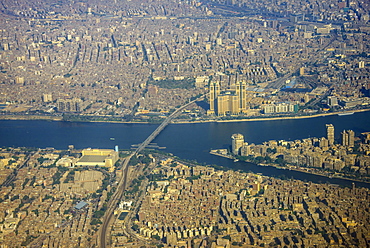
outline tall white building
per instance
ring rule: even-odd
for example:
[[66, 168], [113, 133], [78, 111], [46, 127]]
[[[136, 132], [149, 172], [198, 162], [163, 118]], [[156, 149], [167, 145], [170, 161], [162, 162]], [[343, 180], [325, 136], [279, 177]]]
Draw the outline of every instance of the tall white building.
[[240, 155], [240, 151], [244, 144], [244, 137], [243, 135], [238, 133], [239, 134], [234, 134], [231, 136], [232, 140], [232, 153], [235, 155]]
[[327, 132], [327, 140], [328, 138], [329, 146], [335, 145], [334, 144], [334, 126], [331, 124], [326, 124]]

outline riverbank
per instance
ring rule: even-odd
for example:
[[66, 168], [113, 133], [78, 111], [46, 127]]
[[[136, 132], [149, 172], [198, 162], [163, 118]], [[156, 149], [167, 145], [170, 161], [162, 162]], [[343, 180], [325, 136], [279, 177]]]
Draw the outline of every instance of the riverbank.
[[40, 120], [57, 121], [62, 121], [63, 119], [63, 117], [55, 116], [51, 116], [33, 115], [0, 115], [0, 120]]
[[[242, 133], [250, 144], [259, 144], [271, 140], [301, 140], [308, 137], [325, 137], [325, 123], [332, 123], [336, 128], [339, 137], [339, 130], [354, 130], [356, 134], [369, 130], [370, 111], [348, 116], [336, 116], [320, 118], [313, 118], [302, 121], [286, 120], [271, 122], [257, 122], [223, 123], [218, 124], [210, 123], [204, 123], [200, 125], [185, 124], [179, 125], [169, 125], [154, 141], [161, 147], [168, 147], [164, 151], [185, 159], [203, 163], [250, 171], [268, 176], [284, 176], [301, 180], [308, 180], [314, 182], [323, 182], [328, 181], [335, 184], [351, 187], [353, 181], [343, 179], [329, 178], [288, 170], [281, 170], [277, 168], [237, 162], [233, 160], [209, 154], [210, 149], [223, 148], [227, 149], [230, 144], [230, 138], [233, 133]], [[48, 148], [53, 147], [59, 150], [67, 149], [69, 145], [74, 145], [75, 149], [93, 148], [112, 149], [117, 145], [122, 149], [130, 149], [132, 144], [139, 144], [154, 131], [157, 125], [145, 125], [105, 123], [80, 123], [60, 121], [36, 121], [10, 120], [8, 121], [0, 121], [0, 135], [1, 146], [12, 147], [35, 147]], [[369, 184], [364, 186], [370, 188]]]
[[[208, 123], [227, 123], [240, 122], [263, 121], [290, 120], [304, 119], [322, 117], [336, 115], [350, 115], [356, 113], [370, 111], [370, 108], [366, 109], [352, 110], [338, 112], [322, 113], [318, 114], [293, 116], [283, 116], [275, 117], [271, 116], [263, 117], [255, 117], [243, 119], [218, 120], [217, 119], [205, 120], [196, 120], [192, 121], [176, 120], [172, 121], [172, 124], [185, 124]], [[39, 120], [62, 121], [69, 121], [60, 116], [56, 116], [34, 115], [13, 115], [8, 114], [4, 115], [0, 115], [0, 120]], [[137, 124], [158, 124], [160, 123], [142, 122], [137, 122], [133, 121], [129, 122], [125, 121], [100, 120], [77, 120], [69, 122], [85, 122], [108, 123], [117, 123], [130, 124], [128, 123]]]
[[[365, 183], [369, 183], [368, 181], [360, 180], [347, 177], [340, 175], [334, 175], [318, 171], [314, 171], [313, 172], [314, 168], [299, 167], [293, 166], [289, 166], [289, 165], [285, 167], [270, 163], [268, 164], [255, 164], [259, 166], [272, 167], [283, 170], [288, 170], [300, 172], [313, 175], [321, 176], [329, 178], [333, 178], [349, 180], [349, 181]], [[227, 154], [222, 154], [217, 152], [217, 150], [211, 150], [209, 153], [213, 155], [218, 156], [229, 159], [234, 160], [234, 162], [236, 162], [234, 156]], [[250, 161], [240, 161], [243, 162], [248, 162]], [[251, 163], [253, 163], [253, 162], [249, 162]]]
[[370, 108], [368, 109], [350, 110], [346, 111], [336, 112], [324, 113], [309, 115], [292, 116], [268, 117], [259, 117], [244, 119], [221, 120], [207, 120], [185, 121], [176, 121], [172, 123], [177, 124], [182, 124], [201, 123], [211, 123], [209, 122], [222, 123], [242, 122], [255, 121], [263, 121], [284, 120], [291, 120], [304, 119], [322, 117], [336, 115], [350, 115], [356, 113], [365, 112], [370, 111]]

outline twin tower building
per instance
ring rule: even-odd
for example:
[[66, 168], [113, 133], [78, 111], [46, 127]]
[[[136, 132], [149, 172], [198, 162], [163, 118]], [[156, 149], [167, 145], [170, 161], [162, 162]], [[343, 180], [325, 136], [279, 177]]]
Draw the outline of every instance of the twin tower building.
[[229, 115], [237, 115], [246, 112], [246, 88], [247, 82], [237, 82], [235, 86], [235, 91], [230, 90], [225, 92], [221, 93], [220, 88], [220, 82], [212, 82], [209, 86], [209, 100], [210, 108], [207, 112], [208, 115], [216, 115], [220, 116]]

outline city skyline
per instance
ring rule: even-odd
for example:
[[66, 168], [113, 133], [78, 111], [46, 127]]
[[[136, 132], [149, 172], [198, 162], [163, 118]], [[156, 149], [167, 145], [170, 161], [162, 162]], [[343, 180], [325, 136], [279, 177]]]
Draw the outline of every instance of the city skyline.
[[266, 0], [113, 0], [44, 0], [1, 0], [0, 7], [0, 135], [6, 144], [0, 149], [0, 247], [175, 247], [184, 248], [291, 247], [369, 247], [370, 217], [370, 128], [368, 121], [370, 98], [370, 3], [361, 0], [343, 1], [294, 0], [289, 2]]
[[[310, 14], [302, 15], [296, 12], [296, 5], [289, 6], [290, 12], [275, 11], [282, 7], [276, 3], [272, 9], [281, 16], [275, 20], [267, 17], [259, 17], [247, 12], [240, 12], [243, 16], [230, 16], [222, 12], [228, 10], [228, 5], [215, 1], [215, 5], [207, 5], [201, 2], [186, 1], [178, 13], [173, 12], [177, 5], [168, 0], [163, 2], [162, 11], [153, 12], [152, 6], [143, 5], [137, 8], [136, 3], [123, 1], [109, 2], [103, 7], [68, 3], [70, 11], [62, 10], [56, 5], [45, 11], [42, 6], [32, 11], [17, 11], [23, 8], [21, 1], [17, 7], [10, 1], [4, 1], [8, 12], [15, 11], [13, 16], [4, 14], [1, 36], [1, 87], [2, 119], [22, 115], [31, 118], [43, 118], [90, 121], [160, 122], [161, 117], [200, 94], [209, 94], [211, 84], [218, 83], [220, 92], [236, 91], [235, 83], [246, 82], [245, 103], [241, 103], [242, 111], [233, 106], [232, 94], [223, 95], [219, 99], [221, 113], [213, 116], [211, 106], [214, 100], [207, 96], [203, 104], [194, 104], [188, 113], [178, 116], [181, 121], [214, 120], [233, 118], [237, 114], [244, 118], [322, 114], [340, 111], [354, 111], [367, 108], [369, 104], [369, 65], [368, 20], [367, 5], [352, 3], [332, 3], [332, 17], [318, 16], [313, 5], [307, 9]], [[236, 3], [235, 11], [240, 11], [245, 2]], [[113, 6], [123, 11], [111, 12]]]

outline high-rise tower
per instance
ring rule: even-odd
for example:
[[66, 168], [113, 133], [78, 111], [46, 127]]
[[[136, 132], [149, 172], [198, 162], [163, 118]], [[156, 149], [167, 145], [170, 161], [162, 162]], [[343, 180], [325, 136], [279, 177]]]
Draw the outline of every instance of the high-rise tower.
[[234, 90], [230, 90], [224, 91], [221, 95], [220, 88], [220, 82], [209, 83], [209, 101], [210, 107], [206, 114], [211, 115], [216, 115], [220, 116], [229, 115], [237, 115], [246, 111], [246, 82], [239, 82], [233, 84]]
[[341, 133], [342, 140], [342, 144], [343, 146], [347, 146], [348, 144], [348, 135], [346, 131], [344, 129]]
[[217, 82], [215, 84], [215, 93], [216, 99], [219, 94], [220, 96], [220, 84], [221, 83]]
[[208, 112], [208, 115], [212, 115], [215, 114], [215, 88], [214, 83], [210, 83], [209, 88], [209, 100], [210, 108]]
[[232, 140], [232, 153], [235, 155], [240, 155], [240, 151], [243, 146], [244, 142], [244, 136], [242, 134], [236, 133], [238, 134], [234, 134], [231, 136]]
[[326, 124], [327, 132], [327, 140], [328, 138], [329, 146], [335, 145], [334, 144], [334, 126], [331, 124]]
[[348, 146], [350, 147], [354, 147], [355, 139], [355, 134], [353, 130], [347, 130], [348, 138]]
[[220, 92], [220, 87], [219, 82], [215, 82], [217, 83], [210, 83], [209, 88], [209, 100], [210, 108], [208, 112], [208, 115], [214, 115], [216, 112], [216, 101]]
[[244, 82], [238, 82], [236, 86], [236, 96], [238, 97], [239, 105], [239, 112], [243, 112], [245, 110], [246, 106], [246, 83]]
[[354, 131], [352, 130], [345, 130], [341, 133], [342, 137], [342, 145], [345, 146], [350, 147], [354, 147]]

